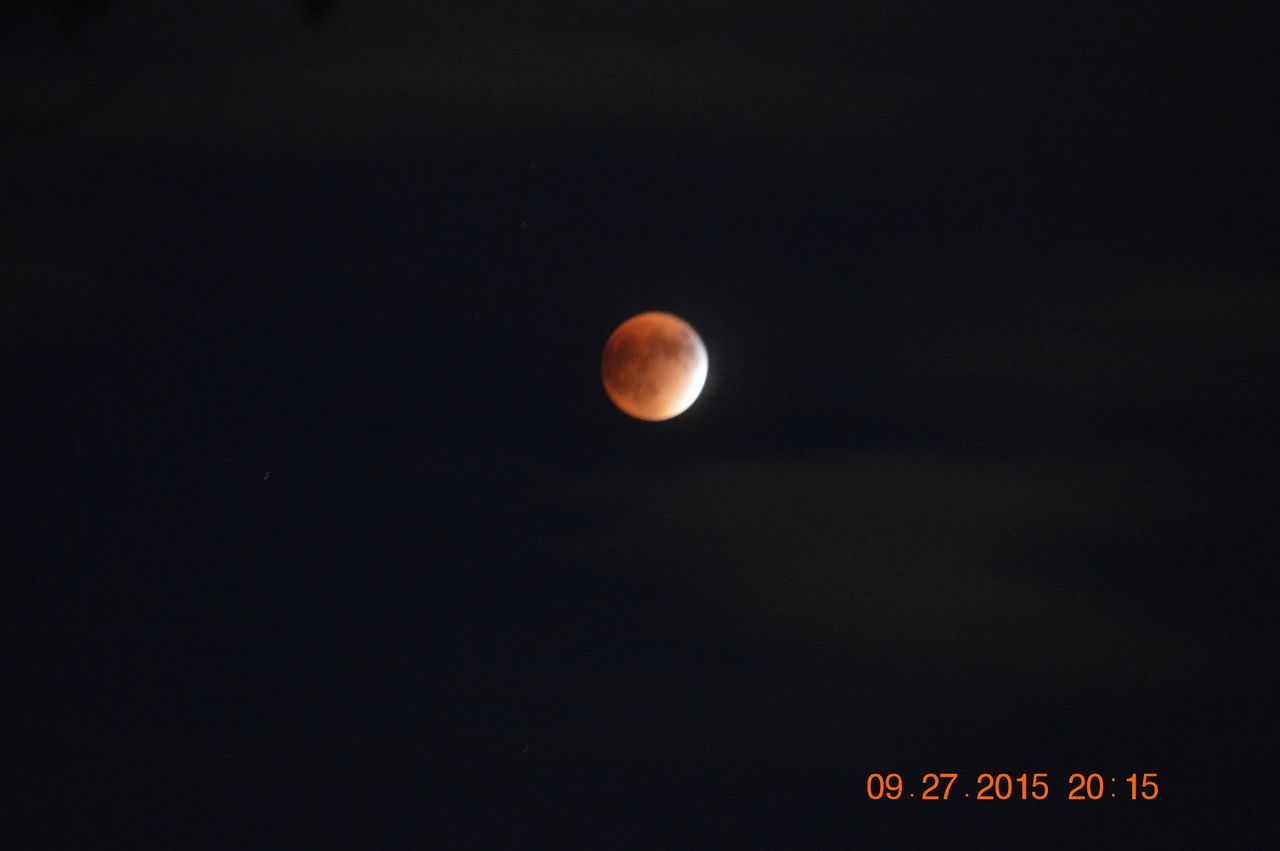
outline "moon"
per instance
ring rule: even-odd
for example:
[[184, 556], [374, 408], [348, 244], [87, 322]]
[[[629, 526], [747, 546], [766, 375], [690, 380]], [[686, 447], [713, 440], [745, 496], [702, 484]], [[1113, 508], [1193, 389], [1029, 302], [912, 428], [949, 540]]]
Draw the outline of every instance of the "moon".
[[660, 311], [648, 311], [631, 317], [618, 326], [607, 340], [602, 357], [601, 373], [605, 391], [612, 402], [623, 412], [639, 420], [660, 421], [674, 418], [689, 408], [702, 392], [708, 372], [708, 356], [701, 338], [685, 320], [673, 314]]

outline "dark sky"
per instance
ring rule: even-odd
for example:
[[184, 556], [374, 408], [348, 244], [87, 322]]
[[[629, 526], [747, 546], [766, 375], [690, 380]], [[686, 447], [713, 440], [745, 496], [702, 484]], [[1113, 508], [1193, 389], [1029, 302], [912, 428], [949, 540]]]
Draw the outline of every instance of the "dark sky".
[[[1264, 824], [1273, 770], [1274, 598], [1264, 593], [1278, 559], [1276, 449], [1280, 317], [1274, 35], [1240, 4], [885, 3], [173, 3], [116, 1], [0, 5], [0, 319], [14, 500], [0, 530], [11, 707], [4, 761], [35, 831], [26, 847], [238, 848], [501, 847], [1174, 847], [1192, 840], [1235, 846]], [[599, 383], [599, 352], [615, 324], [646, 308], [675, 311], [696, 326], [711, 354], [707, 388], [689, 412], [664, 424], [637, 423], [611, 407]], [[928, 771], [958, 772], [957, 794], [984, 772], [1048, 772], [1049, 801], [868, 801], [867, 774], [899, 771], [914, 792]], [[1105, 775], [1104, 801], [1066, 801], [1072, 771]], [[1158, 772], [1158, 800], [1130, 802], [1124, 776]]]

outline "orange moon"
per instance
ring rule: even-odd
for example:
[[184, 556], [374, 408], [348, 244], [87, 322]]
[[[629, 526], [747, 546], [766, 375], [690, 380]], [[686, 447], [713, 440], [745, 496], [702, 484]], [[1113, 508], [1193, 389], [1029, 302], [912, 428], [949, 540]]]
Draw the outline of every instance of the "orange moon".
[[655, 422], [670, 419], [689, 409], [704, 387], [708, 369], [707, 352], [700, 337], [688, 323], [674, 314], [658, 311], [649, 311], [631, 317], [616, 328], [606, 343], [602, 357], [601, 372], [605, 390], [612, 402], [625, 413], [637, 419]]

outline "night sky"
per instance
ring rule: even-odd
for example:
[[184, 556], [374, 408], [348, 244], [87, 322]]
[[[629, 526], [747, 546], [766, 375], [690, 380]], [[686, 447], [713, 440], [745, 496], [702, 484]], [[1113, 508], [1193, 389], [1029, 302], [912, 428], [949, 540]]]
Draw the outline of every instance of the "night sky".
[[[0, 308], [9, 503], [0, 523], [6, 674], [5, 784], [27, 848], [585, 848], [1242, 847], [1273, 812], [1276, 599], [1265, 591], [1280, 560], [1277, 485], [1280, 229], [1276, 37], [1242, 4], [893, 3], [568, 2], [28, 2], [0, 5]], [[617, 323], [650, 308], [684, 316], [707, 343], [711, 372], [698, 403], [668, 423], [636, 422], [612, 407], [600, 386], [599, 354]], [[1049, 801], [964, 801], [981, 772], [1048, 772]], [[925, 772], [958, 772], [952, 801], [867, 800], [867, 774], [898, 772], [915, 793]], [[1104, 774], [1104, 800], [1066, 801], [1071, 772]], [[1126, 775], [1158, 772], [1158, 799], [1129, 801]]]

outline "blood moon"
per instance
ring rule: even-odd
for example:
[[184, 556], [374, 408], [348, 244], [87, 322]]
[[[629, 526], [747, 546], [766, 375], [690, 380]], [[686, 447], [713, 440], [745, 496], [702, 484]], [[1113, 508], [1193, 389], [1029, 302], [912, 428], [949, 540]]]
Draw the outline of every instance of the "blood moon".
[[701, 338], [687, 322], [674, 314], [658, 311], [648, 311], [631, 317], [618, 326], [607, 340], [602, 357], [601, 371], [604, 387], [611, 401], [626, 414], [641, 420], [660, 421], [672, 418], [687, 410], [698, 397], [704, 386], [708, 369], [707, 353]]

